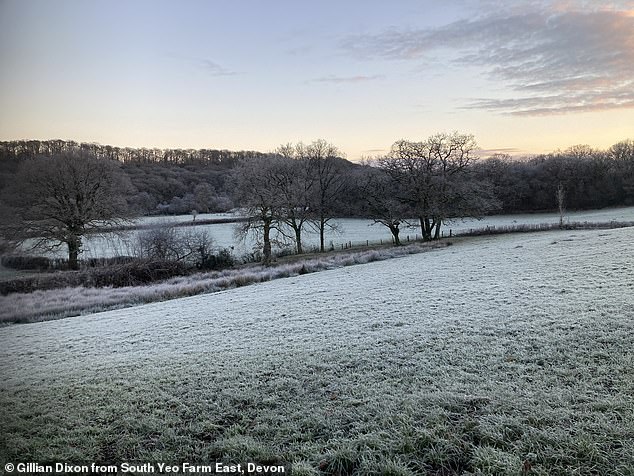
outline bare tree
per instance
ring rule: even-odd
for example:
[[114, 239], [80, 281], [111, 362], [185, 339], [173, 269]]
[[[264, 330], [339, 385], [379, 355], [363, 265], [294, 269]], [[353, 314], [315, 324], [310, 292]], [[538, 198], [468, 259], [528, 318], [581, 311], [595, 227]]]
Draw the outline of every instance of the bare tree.
[[558, 207], [559, 215], [559, 227], [563, 229], [563, 222], [565, 210], [565, 189], [563, 183], [559, 182], [556, 194], [557, 203]]
[[265, 158], [258, 158], [242, 161], [233, 173], [236, 197], [241, 204], [246, 207], [251, 218], [241, 228], [243, 234], [253, 230], [262, 241], [264, 261], [268, 263], [271, 258], [271, 245], [273, 241], [283, 242], [284, 238], [291, 239], [295, 242], [297, 253], [303, 253], [302, 233], [307, 223], [311, 223], [320, 234], [320, 250], [325, 251], [325, 229], [331, 226], [335, 206], [344, 188], [345, 180], [339, 150], [321, 139], [308, 145], [300, 143], [282, 146], [273, 154]]
[[270, 264], [272, 259], [272, 243], [278, 241], [277, 237], [281, 234], [285, 209], [283, 201], [279, 195], [276, 186], [278, 182], [280, 165], [280, 158], [276, 156], [259, 157], [242, 160], [232, 172], [232, 182], [234, 186], [234, 192], [237, 200], [245, 209], [249, 219], [239, 225], [238, 233], [245, 238], [251, 231], [255, 234], [257, 242], [262, 245], [263, 260], [264, 264]]
[[14, 251], [19, 246], [19, 236], [21, 229], [21, 220], [16, 210], [7, 203], [9, 197], [7, 193], [3, 193], [0, 197], [0, 255]]
[[310, 169], [315, 181], [312, 194], [312, 206], [313, 222], [320, 235], [320, 251], [325, 252], [325, 229], [331, 226], [336, 205], [345, 190], [346, 182], [342, 164], [341, 153], [335, 146], [323, 140], [317, 140], [305, 147], [305, 154], [310, 163]]
[[99, 232], [109, 227], [121, 225], [127, 216], [128, 209], [125, 197], [131, 187], [129, 180], [120, 170], [118, 163], [111, 160], [97, 158], [94, 154], [78, 149], [71, 149], [61, 154], [28, 160], [22, 164], [15, 178], [13, 186], [9, 188], [6, 200], [17, 212], [20, 239], [35, 238], [34, 247], [49, 250], [65, 244], [68, 249], [69, 265], [70, 269], [79, 269], [78, 257], [82, 250], [82, 239], [86, 234]]
[[153, 228], [143, 231], [137, 235], [136, 246], [136, 255], [141, 258], [164, 261], [176, 261], [202, 268], [214, 254], [213, 239], [205, 229], [199, 230], [193, 230], [189, 227], [185, 229], [171, 225]]
[[608, 151], [608, 155], [612, 160], [615, 166], [617, 174], [621, 183], [625, 201], [628, 204], [634, 203], [634, 140], [625, 140], [613, 145]]
[[468, 166], [474, 161], [473, 151], [476, 147], [476, 143], [472, 135], [455, 133], [444, 133], [436, 134], [421, 142], [414, 142], [403, 140], [396, 142], [387, 156], [379, 159], [379, 166], [401, 186], [402, 192], [399, 197], [402, 201], [410, 205], [419, 218], [423, 240], [439, 239], [441, 226], [445, 220], [463, 216], [473, 216], [494, 203], [484, 199], [481, 194], [485, 191], [483, 186], [464, 180]]
[[380, 224], [388, 228], [392, 234], [394, 243], [397, 247], [401, 244], [400, 239], [401, 226], [409, 215], [411, 218], [413, 212], [409, 208], [406, 203], [397, 197], [404, 195], [398, 191], [400, 184], [382, 169], [373, 166], [376, 162], [369, 162], [366, 167], [359, 172], [355, 178], [365, 202], [366, 209], [365, 211], [369, 217], [373, 219], [374, 223]]
[[292, 238], [295, 242], [297, 254], [303, 253], [302, 234], [305, 226], [309, 221], [312, 215], [311, 198], [315, 184], [315, 178], [312, 172], [312, 164], [306, 155], [306, 148], [301, 142], [295, 145], [289, 144], [279, 147], [276, 153], [279, 157], [277, 170], [275, 174], [275, 186], [283, 208], [281, 219], [292, 231]]

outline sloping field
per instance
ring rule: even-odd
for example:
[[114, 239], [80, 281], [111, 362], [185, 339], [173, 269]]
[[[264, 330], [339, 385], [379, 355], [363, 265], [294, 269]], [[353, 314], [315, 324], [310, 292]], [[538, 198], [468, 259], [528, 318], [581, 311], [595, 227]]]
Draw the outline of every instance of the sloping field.
[[444, 250], [273, 281], [234, 290], [56, 321], [0, 328], [0, 421], [0, 464], [17, 461], [88, 463], [156, 462], [201, 464], [250, 462], [293, 462], [296, 474], [448, 474], [634, 475], [634, 228], [603, 231], [570, 231], [489, 237], [465, 241]]

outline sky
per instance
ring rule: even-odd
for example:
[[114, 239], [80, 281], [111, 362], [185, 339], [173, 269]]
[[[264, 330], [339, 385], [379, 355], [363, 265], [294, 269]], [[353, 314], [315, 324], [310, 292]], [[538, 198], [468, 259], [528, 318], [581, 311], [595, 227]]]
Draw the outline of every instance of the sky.
[[290, 0], [107, 0], [0, 0], [0, 140], [27, 139], [64, 139], [132, 147], [195, 148], [272, 151], [283, 143], [324, 139], [336, 145], [350, 161], [385, 153], [397, 139], [422, 140], [438, 132], [456, 131], [473, 134], [484, 153], [532, 154], [583, 144], [603, 149], [621, 140], [634, 137], [634, 0], [611, 1], [563, 0], [364, 0], [312, 1]]

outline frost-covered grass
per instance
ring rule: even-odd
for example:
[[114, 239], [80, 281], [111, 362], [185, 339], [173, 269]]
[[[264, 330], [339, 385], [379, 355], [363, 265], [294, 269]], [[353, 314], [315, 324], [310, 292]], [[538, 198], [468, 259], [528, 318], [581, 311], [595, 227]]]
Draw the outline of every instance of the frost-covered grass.
[[291, 461], [298, 474], [345, 474], [520, 475], [524, 466], [534, 475], [632, 475], [634, 456], [634, 229], [605, 231], [569, 231], [473, 238], [441, 251], [315, 273], [215, 293], [69, 319], [0, 328], [0, 422], [0, 468], [8, 461], [100, 463], [188, 461], [192, 463], [262, 461]]
[[0, 323], [16, 323], [33, 322], [49, 320], [152, 302], [161, 301], [199, 294], [215, 292], [231, 288], [330, 269], [388, 259], [448, 246], [446, 241], [439, 243], [420, 243], [398, 248], [376, 249], [361, 251], [337, 253], [309, 258], [300, 257], [274, 266], [252, 265], [220, 271], [201, 273], [173, 278], [156, 284], [122, 287], [71, 287], [40, 290], [28, 293], [13, 293], [6, 296], [0, 296]]
[[571, 230], [587, 230], [596, 229], [603, 230], [630, 227], [634, 227], [634, 221], [612, 221], [608, 222], [566, 222], [565, 224], [553, 223], [512, 224], [496, 226], [490, 226], [460, 231], [457, 232], [455, 236], [475, 236], [490, 235], [512, 233], [527, 233], [539, 231], [549, 231], [562, 229]]

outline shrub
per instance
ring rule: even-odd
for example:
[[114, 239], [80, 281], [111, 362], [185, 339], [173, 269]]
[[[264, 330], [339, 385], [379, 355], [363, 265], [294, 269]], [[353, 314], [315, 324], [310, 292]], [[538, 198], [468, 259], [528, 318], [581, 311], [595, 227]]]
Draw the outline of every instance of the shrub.
[[2, 265], [8, 268], [19, 270], [43, 270], [52, 269], [53, 264], [51, 259], [41, 256], [32, 256], [11, 255], [7, 256], [3, 256], [1, 260]]
[[13, 241], [9, 240], [4, 237], [0, 236], [0, 254], [5, 254], [10, 253], [15, 251], [16, 247], [16, 243]]
[[173, 277], [182, 275], [187, 273], [187, 266], [181, 262], [175, 261], [151, 259], [138, 259], [121, 265], [98, 268], [93, 268], [82, 273], [81, 282], [84, 286], [104, 287], [108, 286], [117, 287], [132, 286], [145, 284]]
[[572, 222], [561, 225], [557, 223], [523, 224], [495, 226], [488, 226], [484, 228], [471, 229], [456, 233], [456, 235], [465, 236], [476, 236], [500, 234], [545, 231], [564, 229], [571, 230], [611, 229], [629, 227], [634, 226], [634, 222], [622, 221], [613, 221], [607, 222]]
[[90, 287], [119, 287], [140, 285], [187, 274], [190, 269], [182, 262], [140, 259], [133, 259], [121, 264], [88, 268], [78, 271], [72, 271], [42, 274], [0, 282], [0, 295], [6, 295], [12, 293], [28, 293], [38, 290], [42, 290], [81, 286]]
[[136, 253], [138, 258], [165, 261], [179, 261], [184, 253], [178, 231], [175, 227], [171, 226], [155, 228], [144, 231], [137, 236], [137, 248]]
[[242, 255], [241, 260], [240, 260], [242, 264], [253, 263], [258, 263], [262, 261], [263, 257], [262, 252], [258, 250], [253, 251], [253, 252]]
[[286, 247], [281, 249], [280, 249], [274, 253], [275, 257], [279, 258], [289, 256], [295, 255], [297, 251], [293, 248]]
[[199, 269], [217, 269], [228, 266], [230, 254], [226, 250], [214, 255], [213, 241], [208, 232], [204, 230], [179, 229], [173, 226], [149, 229], [137, 236], [137, 257], [145, 259], [156, 260], [164, 262], [168, 261], [181, 262], [191, 267], [195, 267]]
[[137, 258], [130, 256], [117, 256], [113, 257], [92, 258], [81, 260], [82, 267], [91, 268], [112, 266], [115, 265], [119, 265], [137, 261]]
[[196, 265], [197, 269], [202, 270], [218, 270], [227, 268], [231, 267], [236, 263], [229, 249], [225, 249], [220, 250], [217, 254], [212, 254], [201, 256], [200, 259]]

